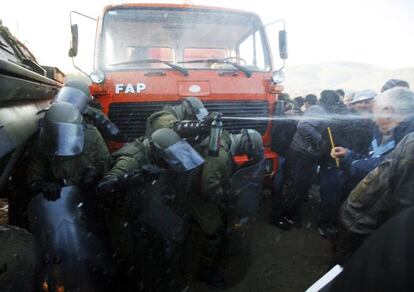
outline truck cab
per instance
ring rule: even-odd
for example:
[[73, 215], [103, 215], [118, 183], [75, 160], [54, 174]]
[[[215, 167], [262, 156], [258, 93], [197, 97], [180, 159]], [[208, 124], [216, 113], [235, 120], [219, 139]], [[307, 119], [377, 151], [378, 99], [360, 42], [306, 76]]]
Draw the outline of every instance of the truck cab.
[[[224, 128], [231, 132], [238, 132], [243, 128], [255, 129], [263, 135], [267, 165], [267, 174], [273, 174], [277, 166], [277, 155], [270, 150], [271, 123], [264, 118], [273, 116], [278, 93], [284, 88], [276, 82], [270, 45], [263, 25], [258, 15], [248, 12], [221, 8], [187, 5], [141, 4], [124, 4], [113, 6], [107, 6], [97, 22], [94, 62], [94, 69], [90, 76], [92, 81], [91, 93], [111, 119], [125, 135], [136, 138], [144, 135], [146, 118], [152, 113], [159, 110], [166, 104], [174, 104], [184, 97], [193, 96], [200, 98], [210, 112], [221, 111], [226, 118], [235, 118], [224, 121]], [[247, 157], [237, 157], [236, 161], [243, 162]], [[77, 27], [72, 26], [72, 31], [77, 31]]]

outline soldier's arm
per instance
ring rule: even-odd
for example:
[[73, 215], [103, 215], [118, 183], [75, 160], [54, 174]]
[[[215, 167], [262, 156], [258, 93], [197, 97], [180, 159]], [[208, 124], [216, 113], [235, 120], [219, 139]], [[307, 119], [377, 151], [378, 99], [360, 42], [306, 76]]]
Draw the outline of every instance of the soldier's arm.
[[99, 109], [92, 107], [89, 106], [86, 111], [85, 115], [99, 131], [102, 135], [108, 139], [115, 140], [123, 137], [120, 137], [120, 131], [118, 127], [108, 119], [108, 117]]
[[136, 141], [127, 144], [119, 150], [114, 152], [111, 156], [112, 164], [113, 164], [110, 170], [106, 172], [105, 177], [111, 176], [115, 176], [115, 177], [124, 175], [138, 169], [143, 165], [147, 163], [145, 156], [145, 150], [143, 145], [140, 141], [136, 140]]
[[157, 130], [163, 128], [167, 128], [172, 129], [175, 123], [178, 121], [176, 117], [171, 113], [163, 110], [163, 111], [156, 112], [152, 114], [147, 118], [145, 134], [146, 137], [150, 137], [151, 134]]
[[108, 194], [120, 189], [128, 188], [128, 184], [135, 183], [143, 180], [142, 175], [141, 167], [146, 163], [144, 147], [140, 141], [136, 140], [135, 142], [127, 144], [124, 147], [113, 153], [112, 158], [114, 163], [111, 169], [107, 172], [102, 180], [97, 184], [97, 192], [102, 195]]

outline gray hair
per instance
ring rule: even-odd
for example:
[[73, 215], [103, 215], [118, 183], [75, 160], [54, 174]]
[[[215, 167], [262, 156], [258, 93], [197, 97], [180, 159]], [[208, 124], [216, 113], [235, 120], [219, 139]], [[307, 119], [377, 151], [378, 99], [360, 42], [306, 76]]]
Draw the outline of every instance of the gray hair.
[[397, 114], [404, 116], [414, 115], [414, 92], [408, 89], [401, 87], [395, 87], [384, 92], [378, 95], [374, 99], [374, 103], [382, 109], [387, 108], [385, 107], [393, 108]]

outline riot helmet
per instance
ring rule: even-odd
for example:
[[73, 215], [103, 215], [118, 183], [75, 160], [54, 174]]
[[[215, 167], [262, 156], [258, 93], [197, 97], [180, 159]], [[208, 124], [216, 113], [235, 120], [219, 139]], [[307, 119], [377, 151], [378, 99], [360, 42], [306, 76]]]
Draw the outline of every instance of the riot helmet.
[[191, 170], [203, 164], [204, 160], [192, 147], [187, 141], [181, 139], [177, 133], [170, 129], [164, 128], [157, 130], [151, 134], [150, 142], [151, 152], [153, 156], [157, 159], [162, 159], [163, 162], [173, 169], [181, 172]]
[[183, 102], [182, 104], [184, 108], [185, 112], [185, 118], [188, 120], [194, 120], [196, 119], [201, 121], [202, 120], [208, 115], [208, 111], [204, 106], [204, 105], [200, 99], [196, 97], [186, 97]]
[[264, 153], [262, 137], [259, 132], [253, 129], [243, 129], [240, 134], [231, 134], [231, 153], [234, 155], [247, 155], [249, 159], [256, 161], [262, 160], [264, 156]]
[[55, 102], [67, 102], [72, 104], [79, 109], [82, 114], [86, 113], [89, 104], [92, 100], [87, 82], [79, 78], [74, 78], [67, 81], [64, 86], [55, 97]]
[[51, 106], [40, 123], [39, 143], [42, 150], [51, 155], [56, 156], [69, 156], [78, 155], [83, 152], [84, 140], [84, 128], [82, 116], [77, 108], [73, 105], [67, 102], [59, 102], [51, 105]]

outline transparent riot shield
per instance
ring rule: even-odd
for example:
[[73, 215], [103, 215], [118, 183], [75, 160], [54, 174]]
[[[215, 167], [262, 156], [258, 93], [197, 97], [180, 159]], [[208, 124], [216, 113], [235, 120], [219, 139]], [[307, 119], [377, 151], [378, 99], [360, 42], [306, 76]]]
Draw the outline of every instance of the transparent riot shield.
[[190, 199], [196, 185], [196, 181], [199, 169], [186, 172], [179, 172], [171, 170], [162, 170], [159, 178], [155, 181], [145, 184], [137, 194], [136, 204], [137, 218], [136, 218], [138, 242], [147, 242], [146, 247], [141, 250], [137, 263], [141, 268], [141, 277], [144, 284], [144, 290], [153, 291], [181, 291], [189, 285], [189, 254], [188, 246], [189, 224], [189, 209]]
[[224, 276], [228, 285], [233, 285], [242, 280], [247, 272], [250, 265], [251, 235], [250, 237], [249, 227], [255, 220], [257, 213], [262, 192], [265, 169], [265, 159], [255, 164], [241, 168], [234, 173], [230, 180], [230, 185], [229, 202], [227, 208], [227, 229], [225, 241], [226, 246], [224, 259], [226, 263], [225, 266]]
[[41, 271], [40, 285], [43, 291], [108, 291], [108, 284], [103, 278], [107, 278], [111, 268], [110, 251], [91, 229], [85, 210], [86, 202], [78, 187], [72, 186], [62, 187], [60, 198], [55, 201], [47, 201], [41, 193], [32, 198], [28, 206], [29, 226], [35, 238], [40, 253]]
[[235, 172], [230, 179], [230, 208], [234, 209], [233, 214], [237, 215], [232, 219], [232, 223], [239, 225], [247, 224], [254, 220], [259, 206], [259, 199], [262, 193], [265, 168], [265, 160], [249, 166], [243, 167]]

